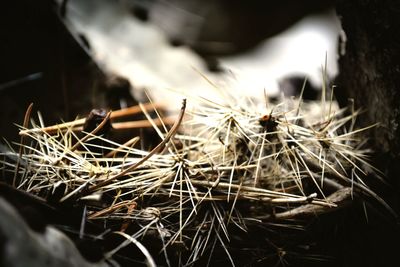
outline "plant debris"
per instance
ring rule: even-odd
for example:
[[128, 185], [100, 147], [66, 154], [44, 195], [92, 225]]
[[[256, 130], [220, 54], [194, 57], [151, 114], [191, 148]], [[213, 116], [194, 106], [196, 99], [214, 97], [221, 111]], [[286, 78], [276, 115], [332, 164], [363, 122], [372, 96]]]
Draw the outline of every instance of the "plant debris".
[[[17, 188], [46, 199], [62, 187], [61, 204], [71, 201], [86, 207], [80, 233], [85, 236], [84, 227], [86, 221], [96, 223], [126, 239], [103, 255], [109, 260], [130, 244], [134, 244], [143, 254], [151, 267], [161, 263], [171, 266], [187, 266], [195, 264], [209, 264], [216, 251], [225, 253], [231, 265], [235, 265], [235, 244], [242, 244], [255, 253], [257, 246], [251, 244], [252, 229], [267, 229], [278, 223], [289, 228], [294, 226], [288, 221], [329, 212], [342, 207], [358, 192], [371, 196], [386, 205], [381, 199], [368, 188], [364, 179], [370, 173], [380, 173], [368, 163], [369, 150], [365, 148], [365, 142], [357, 135], [375, 125], [361, 129], [354, 128], [356, 118], [361, 112], [338, 108], [332, 96], [326, 101], [325, 90], [320, 102], [306, 102], [299, 98], [282, 97], [275, 106], [266, 99], [266, 106], [257, 104], [249, 98], [237, 98], [232, 94], [226, 93], [225, 104], [194, 96], [187, 96], [189, 108], [184, 100], [178, 117], [163, 117], [156, 111], [161, 105], [150, 103], [102, 114], [102, 119], [89, 129], [81, 131], [86, 119], [80, 119], [46, 128], [39, 115], [39, 125], [32, 120], [30, 129], [25, 122], [19, 133], [25, 138], [19, 145], [19, 152], [3, 153], [3, 170], [15, 174], [14, 183]], [[145, 150], [137, 147], [139, 136], [119, 143], [101, 135], [104, 124], [117, 130], [119, 125], [127, 125], [127, 122], [113, 122], [113, 119], [142, 111], [148, 119], [138, 124], [129, 121], [131, 127], [153, 127], [161, 140], [152, 150]], [[149, 248], [144, 245], [147, 237], [157, 244]], [[263, 234], [268, 242], [274, 243], [273, 238], [268, 236], [268, 230], [264, 230]], [[158, 117], [153, 119], [149, 114], [150, 109], [155, 110]], [[16, 155], [19, 162], [12, 162]]]

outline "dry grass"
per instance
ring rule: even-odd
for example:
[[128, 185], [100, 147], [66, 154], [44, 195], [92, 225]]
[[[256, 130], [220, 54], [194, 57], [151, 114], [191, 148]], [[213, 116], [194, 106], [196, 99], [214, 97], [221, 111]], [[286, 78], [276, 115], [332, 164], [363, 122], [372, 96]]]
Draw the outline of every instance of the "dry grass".
[[[327, 212], [337, 208], [358, 189], [379, 199], [367, 186], [363, 178], [374, 168], [368, 164], [368, 152], [358, 134], [370, 128], [354, 129], [355, 121], [360, 111], [338, 109], [331, 95], [327, 100], [324, 92], [321, 102], [304, 102], [300, 99], [282, 97], [278, 104], [272, 105], [266, 96], [266, 105], [255, 104], [251, 99], [237, 98], [232, 94], [223, 93], [227, 95], [223, 104], [194, 96], [185, 96], [193, 108], [186, 110], [185, 101], [173, 126], [168, 130], [167, 125], [172, 124], [170, 117], [164, 125], [164, 118], [152, 119], [147, 112], [157, 105], [148, 104], [140, 107], [162, 141], [152, 151], [145, 151], [134, 147], [139, 137], [134, 137], [123, 144], [118, 143], [96, 134], [108, 117], [91, 133], [80, 133], [76, 131], [85, 123], [83, 119], [46, 128], [40, 117], [38, 126], [32, 120], [29, 130], [25, 122], [21, 130], [24, 140], [19, 145], [19, 152], [2, 153], [6, 157], [18, 156], [18, 163], [3, 160], [3, 170], [15, 173], [15, 186], [38, 196], [46, 196], [62, 185], [65, 189], [61, 202], [71, 199], [76, 200], [97, 199], [97, 204], [87, 205], [87, 220], [107, 222], [116, 221], [121, 227], [117, 233], [127, 238], [125, 242], [105, 256], [111, 257], [129, 243], [135, 243], [146, 256], [150, 265], [156, 265], [149, 253], [140, 241], [150, 230], [155, 231], [163, 245], [163, 252], [167, 265], [171, 264], [171, 247], [178, 254], [177, 265], [190, 265], [205, 257], [210, 259], [216, 247], [223, 249], [233, 266], [229, 243], [235, 231], [247, 232], [248, 224], [266, 225], [272, 221], [301, 217]], [[127, 112], [118, 111], [108, 114], [112, 118]], [[130, 225], [136, 225], [137, 232], [129, 232]], [[97, 153], [100, 147], [103, 153]]]

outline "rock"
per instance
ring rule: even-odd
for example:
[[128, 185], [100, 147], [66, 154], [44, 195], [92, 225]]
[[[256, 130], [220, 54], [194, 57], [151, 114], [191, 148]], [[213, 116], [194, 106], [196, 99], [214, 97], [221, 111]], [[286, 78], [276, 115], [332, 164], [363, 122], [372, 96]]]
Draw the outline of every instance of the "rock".
[[31, 230], [14, 208], [2, 198], [0, 198], [0, 212], [2, 215], [0, 222], [0, 266], [15, 267], [44, 267], [48, 266], [69, 267], [104, 267], [109, 265], [103, 261], [96, 263], [87, 262], [80, 254], [71, 240], [61, 232], [54, 227], [48, 226], [43, 234], [38, 233]]

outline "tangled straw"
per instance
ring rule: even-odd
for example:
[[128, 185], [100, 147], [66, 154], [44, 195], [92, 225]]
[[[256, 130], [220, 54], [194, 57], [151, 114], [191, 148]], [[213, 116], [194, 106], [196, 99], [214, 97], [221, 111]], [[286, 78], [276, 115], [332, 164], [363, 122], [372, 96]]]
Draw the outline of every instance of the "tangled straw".
[[[134, 147], [137, 137], [122, 144], [95, 134], [115, 112], [110, 113], [97, 128], [81, 137], [76, 133], [77, 127], [83, 124], [83, 120], [45, 128], [42, 122], [31, 129], [23, 128], [21, 134], [32, 142], [28, 145], [21, 141], [19, 153], [11, 152], [2, 154], [9, 157], [18, 156], [18, 168], [9, 160], [3, 160], [3, 169], [15, 173], [18, 188], [39, 196], [47, 196], [62, 185], [66, 188], [60, 201], [97, 199], [97, 204], [87, 205], [87, 221], [119, 222], [120, 228], [116, 233], [125, 237], [127, 241], [105, 255], [110, 258], [123, 247], [134, 242], [148, 258], [151, 265], [155, 264], [149, 253], [139, 241], [151, 232], [156, 234], [161, 243], [165, 261], [169, 265], [191, 265], [207, 257], [209, 262], [217, 246], [224, 251], [233, 266], [234, 262], [229, 245], [234, 231], [246, 232], [249, 224], [265, 225], [272, 221], [308, 216], [323, 213], [339, 207], [357, 190], [372, 195], [381, 201], [366, 185], [362, 178], [375, 169], [368, 162], [368, 150], [363, 149], [364, 142], [357, 137], [359, 133], [370, 128], [354, 129], [355, 121], [359, 111], [339, 109], [333, 100], [307, 103], [300, 98], [282, 98], [280, 103], [271, 107], [260, 107], [250, 100], [232, 96], [225, 99], [226, 103], [218, 103], [199, 97], [189, 97], [194, 107], [187, 111], [185, 100], [178, 117], [169, 132], [161, 117], [153, 120], [146, 110], [152, 105], [140, 106], [162, 141], [152, 151], [145, 151]], [[178, 259], [173, 263], [171, 253]]]

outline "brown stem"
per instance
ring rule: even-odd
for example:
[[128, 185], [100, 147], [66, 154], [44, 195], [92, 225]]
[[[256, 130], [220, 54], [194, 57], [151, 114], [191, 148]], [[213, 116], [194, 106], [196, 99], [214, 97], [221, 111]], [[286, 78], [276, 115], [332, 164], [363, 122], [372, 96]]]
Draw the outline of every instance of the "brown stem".
[[[134, 106], [118, 110], [112, 112], [111, 119], [113, 119], [127, 116], [139, 113], [143, 110], [141, 108], [139, 105], [135, 105], [137, 106]], [[165, 105], [158, 103], [146, 103], [142, 105], [146, 110], [151, 109], [155, 109], [164, 107]]]

